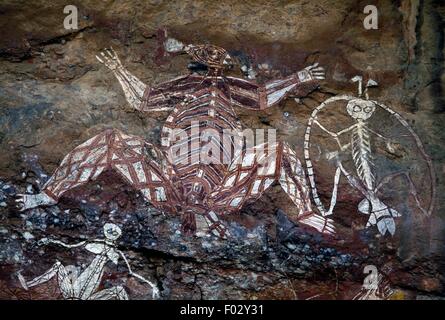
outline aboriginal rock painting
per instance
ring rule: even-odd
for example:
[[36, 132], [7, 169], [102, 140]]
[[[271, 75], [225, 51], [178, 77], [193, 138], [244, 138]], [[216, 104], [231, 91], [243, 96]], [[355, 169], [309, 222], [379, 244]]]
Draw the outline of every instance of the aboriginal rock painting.
[[[417, 135], [408, 123], [396, 112], [382, 103], [369, 99], [368, 88], [378, 86], [376, 81], [369, 78], [363, 91], [363, 79], [359, 75], [351, 80], [358, 83], [358, 96], [342, 95], [329, 98], [312, 111], [302, 142], [306, 169], [288, 143], [270, 139], [266, 142], [248, 143], [244, 136], [244, 130], [234, 108], [238, 107], [259, 111], [275, 106], [289, 96], [303, 96], [314, 90], [325, 77], [324, 69], [316, 63], [287, 77], [260, 84], [253, 81], [224, 75], [225, 69], [233, 64], [231, 56], [225, 49], [212, 45], [186, 45], [174, 39], [169, 39], [164, 43], [166, 52], [186, 52], [196, 64], [205, 66], [206, 74], [191, 73], [155, 86], [147, 86], [126, 69], [113, 49], [106, 49], [96, 57], [119, 81], [129, 105], [140, 112], [170, 112], [162, 128], [159, 147], [137, 136], [130, 135], [116, 129], [107, 129], [81, 144], [68, 153], [38, 194], [18, 194], [17, 205], [22, 210], [57, 204], [63, 193], [94, 181], [103, 173], [112, 171], [143, 196], [146, 202], [165, 213], [181, 217], [182, 232], [199, 236], [212, 234], [223, 239], [230, 237], [229, 229], [224, 222], [224, 215], [238, 213], [244, 205], [257, 199], [274, 183], [278, 183], [296, 207], [296, 213], [289, 219], [310, 227], [323, 234], [333, 235], [335, 231], [331, 217], [339, 206], [339, 202], [356, 203], [358, 212], [366, 216], [365, 228], [376, 227], [379, 233], [394, 235], [396, 231], [396, 218], [410, 214], [417, 217], [431, 216], [435, 194], [435, 176], [432, 163]], [[159, 291], [156, 285], [133, 271], [124, 253], [118, 249], [117, 240], [123, 235], [120, 227], [110, 222], [103, 226], [104, 238], [87, 240], [71, 245], [55, 239], [42, 238], [37, 244], [60, 246], [71, 250], [81, 248], [94, 256], [87, 266], [65, 265], [57, 260], [44, 274], [28, 280], [18, 271], [20, 285], [26, 290], [56, 279], [60, 293], [64, 299], [89, 300], [129, 299], [127, 292], [122, 285], [101, 289], [105, 268], [122, 260], [131, 276], [150, 287], [153, 299], [159, 298]], [[354, 295], [354, 300], [386, 299], [393, 293], [383, 275], [378, 273], [375, 277]], [[386, 132], [378, 131], [383, 126]]]
[[[395, 219], [405, 213], [412, 213], [421, 218], [431, 216], [435, 195], [435, 178], [432, 162], [418, 136], [402, 116], [384, 104], [369, 99], [368, 88], [378, 85], [374, 80], [369, 79], [363, 91], [362, 77], [356, 76], [352, 80], [358, 83], [358, 97], [347, 95], [335, 96], [326, 100], [314, 109], [308, 122], [304, 142], [304, 153], [313, 199], [320, 214], [325, 217], [333, 215], [340, 192], [339, 188], [341, 176], [345, 178], [348, 185], [360, 194], [361, 198], [357, 210], [368, 217], [366, 228], [375, 226], [382, 235], [388, 233], [392, 235], [396, 232]], [[319, 178], [316, 174], [318, 165], [322, 165], [323, 161], [334, 168], [333, 186], [328, 207], [326, 208], [317, 189]], [[340, 126], [338, 122], [329, 126], [324, 122], [327, 113], [331, 117], [342, 117], [348, 124]], [[385, 122], [392, 122], [395, 129], [378, 132]], [[407, 194], [391, 200], [391, 194], [401, 190], [405, 190]], [[379, 143], [378, 149], [383, 151], [388, 157], [377, 154], [374, 148]], [[390, 157], [397, 159], [401, 166], [392, 163]], [[336, 106], [341, 109], [331, 110]], [[321, 145], [321, 138], [325, 143]]]
[[41, 275], [31, 280], [26, 281], [22, 274], [18, 272], [18, 277], [22, 286], [26, 291], [30, 288], [45, 283], [56, 277], [58, 283], [59, 289], [64, 299], [71, 300], [128, 300], [128, 296], [125, 290], [122, 286], [116, 286], [98, 291], [104, 273], [104, 269], [107, 263], [111, 262], [116, 266], [122, 257], [130, 275], [151, 287], [153, 300], [159, 297], [159, 291], [156, 285], [138, 274], [133, 272], [129, 263], [123, 252], [117, 249], [116, 240], [121, 236], [122, 232], [120, 228], [116, 225], [111, 223], [106, 223], [103, 228], [105, 239], [95, 239], [81, 242], [74, 244], [67, 244], [58, 240], [44, 238], [39, 241], [39, 245], [57, 245], [69, 249], [82, 247], [87, 251], [95, 255], [90, 264], [83, 270], [79, 270], [77, 266], [72, 265], [64, 266], [60, 261], [56, 261], [51, 268]]
[[[182, 216], [182, 229], [188, 233], [210, 232], [223, 238], [228, 237], [228, 230], [221, 220], [222, 216], [239, 211], [244, 204], [261, 196], [277, 180], [298, 209], [297, 214], [291, 219], [314, 228], [323, 233], [334, 233], [332, 221], [312, 210], [309, 187], [306, 182], [304, 170], [294, 151], [287, 143], [274, 141], [248, 147], [243, 139], [238, 139], [242, 128], [233, 107], [261, 110], [275, 106], [289, 95], [304, 95], [317, 88], [319, 80], [324, 79], [324, 70], [317, 63], [285, 78], [271, 81], [263, 85], [247, 80], [223, 75], [225, 67], [232, 64], [231, 57], [225, 49], [211, 45], [185, 45], [174, 39], [169, 39], [165, 45], [167, 52], [186, 52], [194, 61], [207, 67], [207, 74], [201, 75], [194, 73], [179, 77], [156, 86], [148, 86], [126, 70], [113, 49], [107, 49], [97, 56], [98, 61], [111, 70], [122, 86], [127, 101], [134, 109], [144, 112], [171, 111], [162, 129], [161, 146], [155, 146], [138, 137], [113, 129], [106, 130], [78, 146], [66, 156], [38, 195], [21, 195], [18, 201], [23, 210], [38, 206], [55, 204], [65, 192], [94, 180], [104, 171], [111, 169], [142, 194], [146, 201], [162, 211]], [[210, 149], [222, 157], [208, 163], [196, 156]], [[212, 132], [210, 139], [198, 139], [203, 131]], [[174, 133], [179, 131], [185, 138], [178, 140]], [[186, 152], [180, 152], [185, 145]], [[227, 131], [233, 132], [228, 137]]]

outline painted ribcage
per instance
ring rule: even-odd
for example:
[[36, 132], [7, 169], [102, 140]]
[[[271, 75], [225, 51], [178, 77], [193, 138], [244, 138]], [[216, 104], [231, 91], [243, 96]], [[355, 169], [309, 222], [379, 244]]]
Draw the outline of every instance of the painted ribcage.
[[374, 190], [375, 177], [372, 170], [373, 165], [371, 155], [371, 144], [369, 132], [365, 125], [362, 123], [358, 123], [352, 133], [351, 141], [352, 149], [352, 155], [358, 177], [359, 177], [368, 190]]
[[[211, 86], [198, 91], [191, 95], [183, 102], [176, 107], [166, 121], [161, 135], [162, 145], [168, 149], [178, 178], [181, 182], [184, 194], [188, 194], [192, 190], [203, 196], [209, 193], [221, 182], [234, 154], [236, 139], [223, 134], [223, 130], [241, 130], [241, 126], [231, 105], [230, 100], [224, 93], [215, 86]], [[206, 162], [203, 155], [210, 161]], [[212, 149], [213, 153], [207, 152]]]

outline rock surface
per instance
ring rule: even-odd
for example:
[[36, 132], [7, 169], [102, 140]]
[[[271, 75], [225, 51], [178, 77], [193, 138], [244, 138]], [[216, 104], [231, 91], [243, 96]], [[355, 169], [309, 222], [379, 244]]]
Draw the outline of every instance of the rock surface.
[[[375, 265], [387, 277], [396, 298], [440, 298], [445, 296], [445, 191], [443, 178], [445, 162], [443, 123], [445, 119], [443, 59], [443, 28], [445, 8], [436, 1], [376, 1], [379, 12], [379, 30], [363, 29], [363, 7], [367, 4], [360, 1], [139, 1], [77, 1], [79, 10], [79, 30], [65, 30], [63, 25], [65, 1], [38, 0], [25, 3], [9, 0], [0, 4], [0, 120], [0, 299], [30, 299], [61, 298], [56, 280], [27, 291], [22, 289], [17, 277], [19, 270], [27, 280], [43, 273], [57, 260], [83, 268], [91, 261], [91, 254], [79, 249], [68, 250], [54, 246], [40, 246], [37, 240], [47, 237], [72, 243], [87, 239], [102, 238], [102, 225], [110, 221], [122, 226], [123, 234], [118, 247], [127, 254], [134, 271], [156, 282], [164, 299], [350, 299], [361, 289], [365, 265]], [[186, 55], [170, 55], [162, 50], [163, 29], [185, 43], [211, 43], [224, 47], [243, 64], [251, 65], [259, 82], [290, 74], [316, 61], [327, 69], [327, 77], [320, 89], [298, 100], [289, 99], [277, 107], [259, 112], [237, 110], [244, 125], [253, 128], [277, 128], [279, 139], [288, 141], [302, 158], [302, 143], [308, 117], [320, 102], [334, 95], [355, 92], [355, 85], [348, 81], [357, 74], [369, 75], [380, 84], [370, 92], [372, 98], [391, 106], [405, 117], [423, 141], [437, 172], [437, 194], [433, 216], [423, 222], [409, 214], [399, 218], [395, 237], [379, 237], [374, 229], [364, 229], [367, 218], [356, 212], [360, 197], [350, 189], [339, 197], [335, 219], [339, 232], [335, 238], [326, 238], [291, 222], [286, 216], [295, 210], [279, 186], [275, 186], [260, 200], [248, 206], [237, 216], [227, 218], [233, 238], [225, 241], [212, 237], [194, 238], [180, 234], [180, 220], [151, 208], [114, 174], [104, 174], [97, 182], [65, 195], [58, 205], [20, 212], [13, 207], [15, 194], [25, 192], [36, 193], [65, 155], [76, 146], [106, 128], [117, 128], [159, 145], [160, 131], [167, 113], [141, 114], [130, 109], [117, 80], [95, 60], [95, 54], [105, 47], [113, 46], [128, 69], [147, 84], [159, 83], [186, 73], [189, 59]], [[123, 285], [131, 299], [151, 299], [151, 289], [129, 275], [124, 264], [107, 266], [101, 288]], [[399, 167], [416, 165], [415, 182], [421, 183], [427, 168], [404, 144], [400, 152], [383, 158], [378, 164], [384, 173], [395, 162]], [[320, 192], [328, 196], [332, 183], [332, 169], [320, 161]], [[385, 132], [400, 135], [397, 125], [386, 122], [381, 114], [374, 125]], [[330, 113], [323, 119], [332, 125], [343, 123], [346, 116]], [[401, 199], [409, 196], [392, 190], [389, 195]], [[401, 181], [395, 188], [407, 191]], [[420, 192], [423, 198], [428, 197], [426, 188]], [[243, 76], [237, 68], [231, 73]], [[348, 189], [347, 183], [342, 181], [341, 188]]]

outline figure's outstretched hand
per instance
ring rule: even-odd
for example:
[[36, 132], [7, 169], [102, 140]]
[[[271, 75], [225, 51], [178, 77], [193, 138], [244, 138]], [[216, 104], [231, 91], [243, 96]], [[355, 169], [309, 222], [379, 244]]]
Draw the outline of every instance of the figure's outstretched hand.
[[38, 194], [17, 194], [16, 197], [16, 207], [21, 211], [22, 211], [33, 208], [43, 205], [51, 205], [56, 204], [56, 201], [45, 194], [47, 193], [40, 193]]
[[45, 238], [41, 238], [43, 239], [38, 240], [37, 244], [40, 246], [49, 244], [51, 241], [51, 239]]
[[304, 71], [306, 71], [311, 79], [320, 80], [326, 79], [325, 78], [325, 71], [323, 67], [319, 66], [318, 62], [314, 64], [305, 68]]
[[122, 64], [118, 56], [112, 47], [108, 48], [110, 49], [106, 49], [100, 52], [100, 55], [96, 55], [96, 59], [103, 64], [108, 68], [113, 71], [115, 71], [121, 68], [123, 68]]

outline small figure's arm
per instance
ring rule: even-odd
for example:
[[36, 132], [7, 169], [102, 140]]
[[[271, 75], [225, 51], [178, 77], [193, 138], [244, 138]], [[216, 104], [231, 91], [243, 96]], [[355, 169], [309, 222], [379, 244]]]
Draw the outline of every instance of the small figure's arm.
[[61, 241], [57, 240], [50, 239], [46, 238], [43, 238], [38, 241], [39, 246], [40, 245], [43, 245], [54, 244], [62, 246], [68, 248], [74, 248], [82, 246], [86, 244], [86, 241], [82, 241], [78, 243], [74, 244], [67, 244]]
[[385, 141], [386, 145], [386, 149], [391, 153], [393, 153], [393, 154], [397, 152], [398, 151], [396, 150], [401, 148], [400, 144], [396, 143], [393, 139], [389, 138], [388, 138], [373, 130], [368, 127], [366, 127], [368, 131], [384, 141]]
[[314, 120], [314, 123], [318, 125], [322, 130], [334, 138], [338, 144], [341, 150], [342, 151], [346, 150], [350, 145], [350, 143], [346, 144], [347, 145], [342, 145], [340, 141], [339, 136], [354, 129], [357, 125], [356, 123], [348, 128], [347, 128], [336, 133], [332, 132], [327, 129], [316, 120]]
[[122, 251], [118, 250], [119, 253], [123, 259], [128, 269], [130, 275], [131, 275], [143, 282], [146, 283], [151, 286], [152, 290], [152, 295], [153, 299], [155, 299], [159, 298], [159, 290], [156, 285], [143, 277], [133, 272], [129, 263], [126, 257], [123, 253]]

